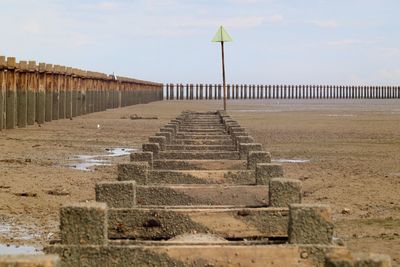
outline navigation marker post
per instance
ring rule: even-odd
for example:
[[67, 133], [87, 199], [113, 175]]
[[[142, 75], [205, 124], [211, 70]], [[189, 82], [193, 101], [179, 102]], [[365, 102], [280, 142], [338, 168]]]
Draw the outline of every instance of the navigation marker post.
[[225, 76], [225, 71], [224, 52], [224, 42], [229, 42], [233, 41], [233, 40], [224, 28], [225, 27], [221, 26], [220, 27], [212, 40], [212, 42], [219, 42], [221, 43], [222, 59], [222, 65], [223, 85], [223, 89], [224, 95], [223, 100], [224, 106], [224, 110], [226, 110], [226, 104], [227, 94]]

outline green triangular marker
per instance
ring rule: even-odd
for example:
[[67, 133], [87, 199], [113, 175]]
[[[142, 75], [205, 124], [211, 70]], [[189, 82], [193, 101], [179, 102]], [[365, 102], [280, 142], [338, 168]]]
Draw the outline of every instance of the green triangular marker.
[[233, 41], [233, 40], [224, 28], [225, 27], [221, 26], [220, 27], [212, 40], [212, 42], [229, 42]]

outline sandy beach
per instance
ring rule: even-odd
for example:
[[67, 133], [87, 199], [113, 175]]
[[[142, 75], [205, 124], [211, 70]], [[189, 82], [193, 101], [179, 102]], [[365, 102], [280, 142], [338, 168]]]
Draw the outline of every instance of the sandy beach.
[[[285, 177], [303, 180], [304, 202], [328, 203], [333, 207], [336, 226], [336, 237], [342, 240], [352, 250], [390, 254], [396, 262], [400, 262], [400, 100], [248, 100], [248, 101], [228, 101], [229, 114], [248, 130], [251, 135], [271, 153], [274, 161], [284, 163]], [[65, 203], [90, 200], [94, 199], [94, 187], [96, 182], [116, 179], [116, 163], [127, 162], [129, 153], [137, 149], [162, 126], [185, 110], [216, 110], [221, 108], [222, 101], [205, 101], [165, 101], [133, 106], [86, 115], [72, 120], [61, 120], [22, 129], [9, 130], [0, 132], [0, 244], [0, 252], [11, 251], [28, 252], [41, 249], [48, 241], [58, 237], [58, 208]], [[135, 114], [145, 117], [156, 117], [159, 119], [132, 120], [128, 117]], [[26, 245], [27, 247], [12, 247]]]

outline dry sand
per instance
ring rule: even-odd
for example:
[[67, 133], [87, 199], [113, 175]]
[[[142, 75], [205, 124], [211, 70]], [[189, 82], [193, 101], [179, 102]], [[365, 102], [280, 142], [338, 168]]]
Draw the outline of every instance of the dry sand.
[[[239, 121], [273, 156], [275, 160], [305, 160], [299, 163], [293, 162], [285, 163], [285, 177], [301, 179], [304, 183], [305, 202], [319, 202], [332, 204], [336, 226], [336, 236], [344, 241], [349, 248], [358, 251], [367, 251], [390, 254], [399, 264], [400, 260], [400, 100], [273, 100], [255, 101], [230, 101], [228, 105], [231, 116]], [[94, 200], [94, 183], [104, 180], [115, 180], [116, 168], [114, 163], [128, 161], [128, 156], [94, 158], [113, 165], [93, 167], [91, 172], [77, 170], [67, 166], [76, 164], [69, 160], [78, 155], [106, 155], [109, 148], [140, 148], [142, 143], [160, 127], [176, 116], [183, 110], [214, 110], [220, 108], [221, 101], [166, 101], [134, 106], [84, 116], [70, 120], [55, 121], [44, 125], [0, 132], [0, 244], [26, 244], [39, 248], [58, 235], [58, 212], [61, 205], [69, 202]], [[159, 120], [129, 120], [131, 114], [142, 116], [157, 116]], [[0, 245], [0, 253], [4, 253], [4, 248]]]

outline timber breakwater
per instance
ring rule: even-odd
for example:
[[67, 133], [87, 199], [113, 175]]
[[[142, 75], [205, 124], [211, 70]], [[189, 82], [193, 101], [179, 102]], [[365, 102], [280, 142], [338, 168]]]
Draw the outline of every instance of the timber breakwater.
[[225, 112], [185, 112], [163, 127], [142, 146], [142, 151], [130, 154], [130, 163], [118, 164], [118, 177], [113, 181], [99, 182], [94, 189], [96, 193], [96, 202], [89, 202], [65, 205], [60, 210], [60, 240], [54, 240], [44, 250], [51, 255], [35, 258], [41, 265], [32, 262], [32, 266], [81, 266], [391, 266], [389, 256], [351, 253], [334, 238], [334, 226], [330, 207], [324, 204], [302, 203], [302, 182], [296, 179], [287, 179], [282, 165], [271, 163], [271, 156], [250, 134]]
[[[339, 85], [279, 85], [231, 84], [226, 85], [226, 95], [227, 99], [236, 100], [261, 99], [400, 99], [400, 86], [391, 86]], [[225, 96], [222, 84], [166, 84], [164, 87], [164, 100], [212, 100], [221, 99]]]
[[68, 119], [90, 113], [137, 104], [143, 104], [162, 99], [162, 84], [125, 77], [117, 76], [58, 65], [42, 63], [38, 64], [34, 61], [21, 61], [17, 62], [15, 58], [0, 56], [0, 130], [5, 129], [23, 128], [29, 125], [40, 124], [61, 119]]

